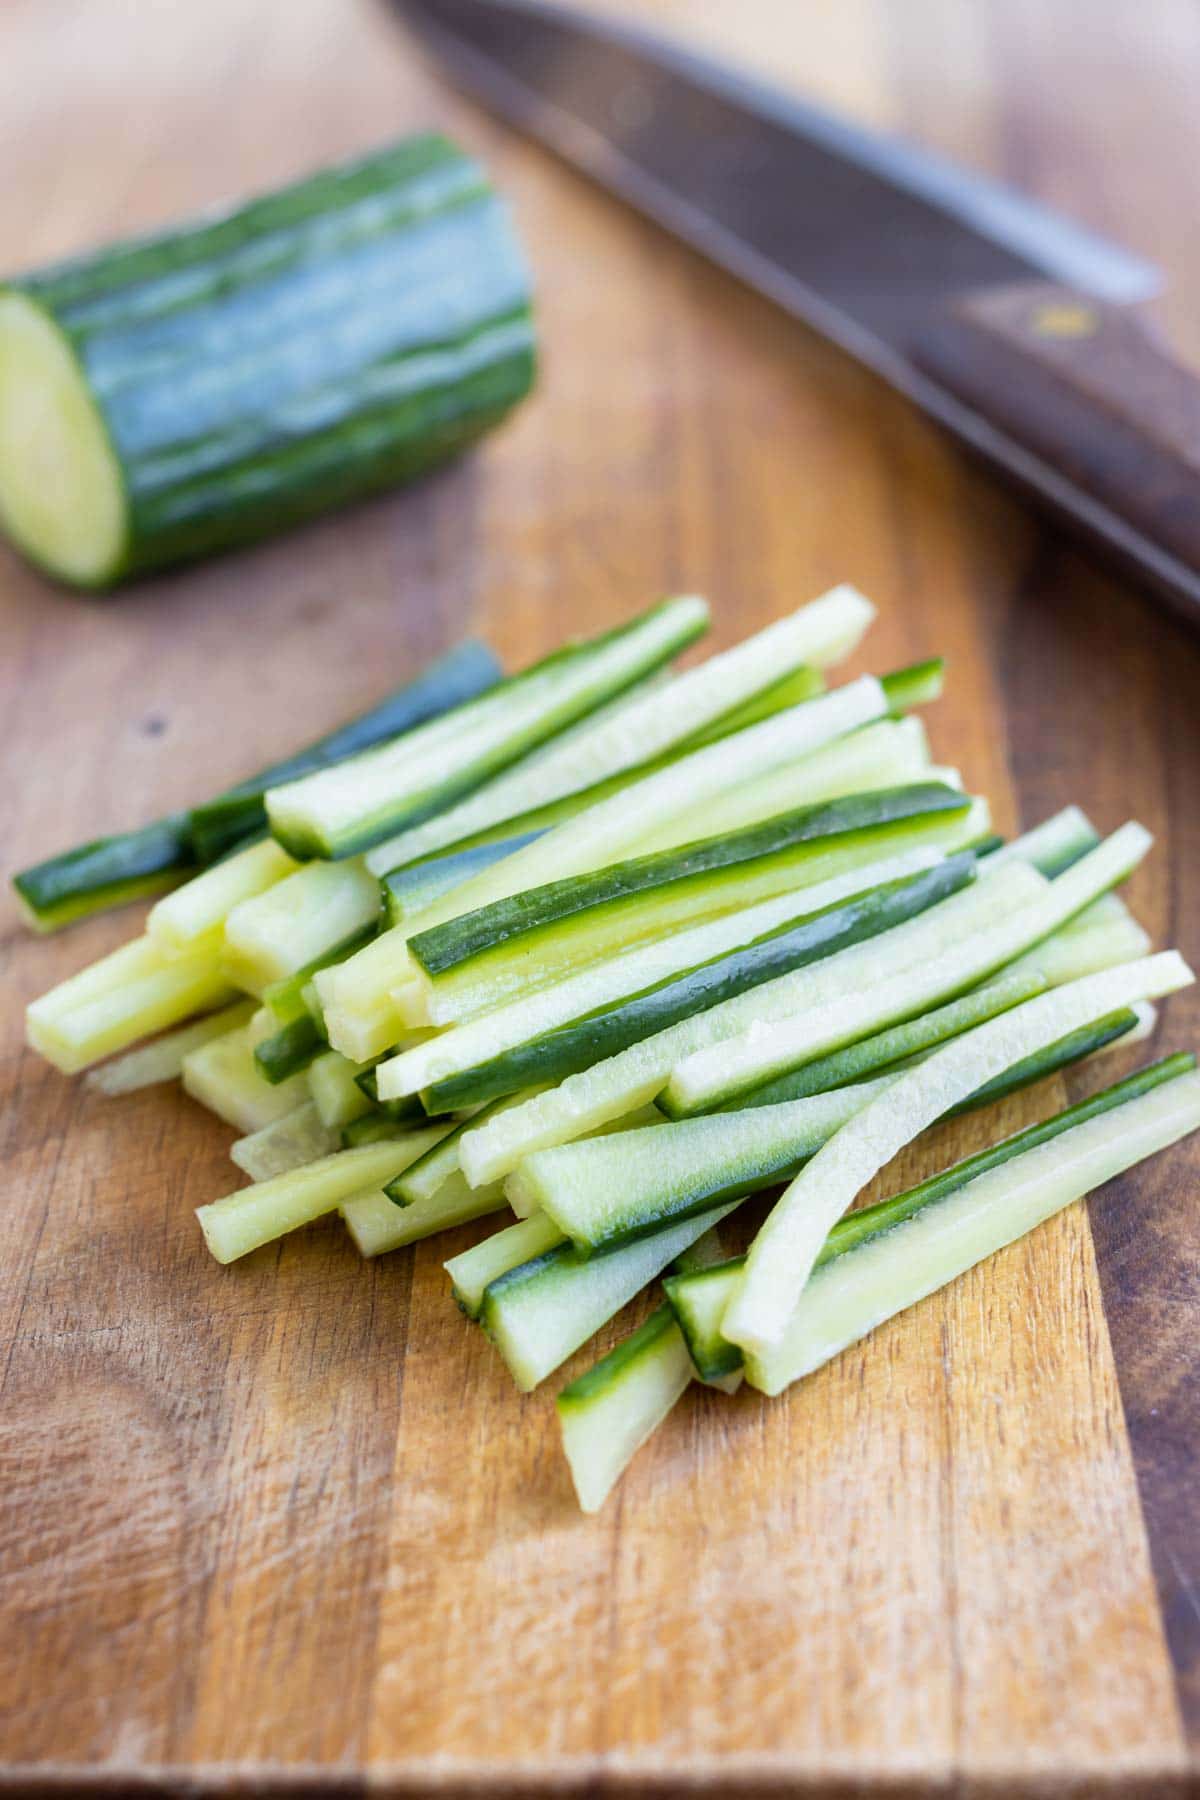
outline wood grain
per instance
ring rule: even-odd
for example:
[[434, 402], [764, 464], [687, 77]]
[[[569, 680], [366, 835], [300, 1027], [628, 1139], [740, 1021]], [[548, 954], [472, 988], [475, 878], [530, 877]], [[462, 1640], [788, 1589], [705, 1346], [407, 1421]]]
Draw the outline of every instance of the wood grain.
[[[1200, 1731], [1194, 1350], [1200, 1296], [1192, 1214], [1200, 1151], [1180, 1148], [1004, 1254], [775, 1403], [690, 1394], [596, 1520], [574, 1513], [547, 1392], [519, 1399], [486, 1344], [449, 1306], [440, 1261], [480, 1228], [364, 1266], [332, 1225], [315, 1228], [224, 1272], [205, 1259], [190, 1210], [230, 1186], [226, 1132], [176, 1094], [101, 1103], [22, 1054], [20, 1006], [132, 929], [128, 914], [37, 943], [4, 911], [0, 1255], [0, 1759], [8, 1788], [442, 1792], [1183, 1793], [1194, 1780]], [[481, 630], [514, 663], [682, 586], [711, 594], [723, 645], [841, 577], [858, 581], [883, 609], [866, 658], [877, 667], [944, 650], [953, 680], [931, 723], [940, 754], [993, 797], [1001, 829], [1075, 798], [1105, 826], [1139, 815], [1160, 839], [1131, 896], [1156, 938], [1195, 956], [1200, 653], [1166, 618], [1033, 524], [899, 402], [776, 313], [440, 91], [382, 10], [301, 0], [146, 9], [107, 0], [10, 0], [0, 19], [0, 117], [10, 178], [0, 199], [0, 266], [17, 266], [167, 218], [428, 122], [445, 123], [492, 160], [535, 252], [547, 357], [540, 397], [475, 457], [407, 494], [316, 525], [289, 540], [98, 603], [55, 593], [0, 551], [0, 670], [5, 766], [0, 843], [7, 870], [78, 836], [188, 800], [347, 714], [467, 630]], [[1186, 0], [1036, 6], [1033, 0], [815, 0], [800, 13], [785, 0], [655, 0], [662, 17], [854, 111], [1022, 182], [1159, 257], [1174, 280], [1169, 316], [1180, 348], [1200, 352], [1193, 233], [1200, 28]], [[904, 1156], [888, 1185], [1061, 1101], [1055, 1085]], [[1196, 1042], [1200, 1005], [1173, 1000], [1161, 1048]]]

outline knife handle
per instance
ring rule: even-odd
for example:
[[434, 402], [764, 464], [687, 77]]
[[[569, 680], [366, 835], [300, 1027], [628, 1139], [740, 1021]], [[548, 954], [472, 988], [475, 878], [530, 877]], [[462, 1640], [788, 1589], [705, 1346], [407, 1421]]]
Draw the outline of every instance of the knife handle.
[[918, 347], [917, 362], [974, 410], [1140, 535], [1200, 578], [1200, 379], [1174, 360], [1137, 308], [1100, 303], [1051, 284], [1024, 284], [982, 291], [957, 304]]

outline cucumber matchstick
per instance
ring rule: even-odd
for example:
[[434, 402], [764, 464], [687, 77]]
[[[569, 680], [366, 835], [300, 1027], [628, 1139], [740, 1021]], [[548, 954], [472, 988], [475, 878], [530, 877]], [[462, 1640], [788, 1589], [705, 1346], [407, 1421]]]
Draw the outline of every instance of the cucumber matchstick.
[[170, 890], [250, 836], [267, 828], [263, 796], [271, 781], [327, 765], [398, 735], [469, 700], [496, 684], [502, 672], [494, 655], [484, 643], [465, 641], [366, 712], [285, 761], [263, 770], [216, 800], [172, 814], [148, 826], [77, 847], [20, 872], [12, 880], [25, 919], [34, 931], [46, 934], [94, 913]]
[[1177, 952], [1167, 952], [1096, 974], [1034, 998], [940, 1047], [919, 1065], [904, 1072], [830, 1140], [799, 1173], [772, 1210], [748, 1254], [743, 1281], [723, 1321], [724, 1334], [760, 1358], [779, 1345], [828, 1230], [879, 1168], [930, 1124], [996, 1076], [1040, 1048], [1114, 1010], [1179, 990], [1193, 980], [1192, 972]]
[[[1113, 1114], [1113, 1132], [1119, 1139], [1131, 1118], [1121, 1109], [1195, 1069], [1196, 1058], [1187, 1052], [1160, 1061], [962, 1161], [899, 1194], [844, 1216], [830, 1231], [816, 1261], [813, 1282], [827, 1264], [908, 1220], [925, 1208], [960, 1192], [980, 1177], [1016, 1165], [1026, 1153], [1047, 1145], [1091, 1120]], [[743, 1368], [742, 1350], [721, 1333], [722, 1318], [739, 1285], [746, 1259], [743, 1255], [706, 1270], [666, 1276], [664, 1284], [670, 1304], [686, 1338], [692, 1359], [702, 1377], [714, 1381]]]

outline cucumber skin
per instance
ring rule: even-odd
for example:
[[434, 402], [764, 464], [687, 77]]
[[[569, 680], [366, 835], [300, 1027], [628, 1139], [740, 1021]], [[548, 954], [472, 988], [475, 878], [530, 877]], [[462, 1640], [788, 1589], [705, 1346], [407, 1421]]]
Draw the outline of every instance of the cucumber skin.
[[827, 847], [857, 833], [946, 814], [966, 813], [970, 797], [935, 782], [922, 784], [850, 796], [802, 807], [738, 831], [611, 864], [593, 873], [569, 877], [494, 902], [408, 938], [409, 950], [428, 976], [435, 977], [513, 941], [595, 909], [613, 907], [664, 886], [690, 882], [701, 887], [707, 878], [806, 846]]
[[268, 788], [333, 765], [390, 740], [488, 691], [501, 680], [503, 671], [492, 649], [477, 639], [463, 641], [373, 707], [289, 757], [267, 767], [213, 799], [190, 810], [187, 827], [197, 861], [207, 866], [249, 835], [267, 830], [264, 796]]
[[198, 871], [189, 837], [187, 813], [181, 811], [132, 832], [91, 841], [17, 873], [11, 880], [36, 930], [50, 932], [95, 913], [132, 901], [163, 893]]
[[259, 1072], [271, 1085], [276, 1085], [308, 1066], [328, 1046], [310, 1017], [306, 1014], [285, 1024], [275, 1033], [255, 1046], [253, 1057]]
[[1070, 1033], [1023, 1060], [990, 1081], [968, 1098], [952, 1108], [947, 1117], [954, 1117], [978, 1109], [1066, 1068], [1088, 1056], [1096, 1054], [1131, 1031], [1137, 1023], [1137, 1014], [1132, 1008], [1122, 1008]]
[[560, 1411], [584, 1406], [608, 1392], [616, 1380], [653, 1348], [677, 1322], [670, 1304], [663, 1304], [639, 1327], [615, 1346], [611, 1351], [562, 1390], [555, 1400]]
[[[206, 804], [169, 815], [147, 826], [76, 847], [15, 874], [12, 882], [34, 929], [47, 934], [94, 913], [169, 890], [266, 827], [263, 792], [278, 770], [329, 766], [387, 738], [394, 737], [489, 690], [503, 673], [491, 648], [476, 640], [465, 640], [368, 711]], [[316, 969], [349, 947], [344, 946], [315, 962]]]
[[[931, 1020], [946, 1019], [957, 1009], [959, 1019], [972, 997], [969, 993], [932, 1009], [923, 1020], [909, 1020], [883, 1029], [842, 1048], [817, 1057], [709, 1109], [713, 1113], [735, 1114], [741, 1111], [801, 1099], [876, 1075], [920, 1050], [936, 1047], [969, 1026], [966, 1022], [929, 1036], [925, 1043], [912, 1044], [913, 1027]], [[1010, 1006], [1044, 991], [1046, 983], [1032, 978], [1019, 988], [1014, 986]], [[970, 1021], [978, 1024], [995, 1013], [988, 1011]], [[662, 1110], [675, 1117], [663, 1095]], [[686, 1117], [705, 1116], [702, 1112], [682, 1115]]]
[[542, 1082], [556, 1082], [725, 999], [868, 938], [925, 910], [965, 886], [974, 876], [974, 857], [966, 851], [914, 876], [838, 904], [741, 949], [567, 1025], [437, 1083], [422, 1092], [420, 1099], [429, 1116], [478, 1104]]
[[[64, 334], [103, 423], [121, 475], [127, 506], [125, 541], [115, 564], [87, 586], [101, 591], [132, 577], [259, 539], [340, 505], [414, 479], [447, 460], [501, 420], [532, 388], [536, 364], [528, 276], [508, 217], [479, 166], [440, 136], [429, 133], [296, 183], [225, 214], [16, 278], [3, 288], [34, 302]], [[370, 279], [389, 250], [409, 239], [417, 254], [406, 280], [430, 283], [419, 254], [440, 230], [455, 247], [454, 266], [436, 272], [420, 335], [402, 318], [404, 266], [373, 300]], [[340, 268], [345, 288], [335, 320], [347, 344], [361, 338], [337, 370], [330, 359], [329, 301], [320, 289]], [[206, 426], [199, 408], [205, 383], [224, 413], [219, 431]], [[397, 323], [390, 342], [361, 346], [382, 324], [394, 307]], [[322, 248], [340, 214], [351, 242]], [[270, 361], [288, 348], [288, 307], [292, 312], [292, 371]], [[455, 290], [469, 268], [474, 290], [465, 304]], [[190, 381], [198, 386], [195, 406], [180, 389]]]
[[[388, 923], [393, 926], [402, 924], [407, 912], [419, 910], [421, 905], [436, 898], [524, 847], [543, 833], [535, 830], [515, 836], [423, 858], [395, 870], [381, 878], [381, 886]], [[414, 908], [409, 897], [418, 889], [423, 895]], [[423, 874], [428, 878], [422, 888], [421, 881]]]

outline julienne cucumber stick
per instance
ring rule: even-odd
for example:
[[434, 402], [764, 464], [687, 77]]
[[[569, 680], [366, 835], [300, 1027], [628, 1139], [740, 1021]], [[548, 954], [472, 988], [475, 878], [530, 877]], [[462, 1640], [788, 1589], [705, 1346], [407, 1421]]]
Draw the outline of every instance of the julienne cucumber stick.
[[0, 523], [29, 559], [54, 577], [83, 588], [103, 588], [141, 573], [262, 537], [333, 507], [410, 480], [450, 457], [501, 419], [531, 388], [535, 364], [528, 275], [511, 223], [480, 166], [439, 135], [421, 135], [224, 212], [14, 279], [0, 288]]
[[[860, 1194], [895, 1154], [950, 1117], [1149, 1034], [1158, 1000], [1194, 980], [1178, 952], [1157, 952], [1115, 891], [1149, 852], [1150, 833], [1131, 820], [1104, 837], [1073, 807], [1004, 845], [957, 770], [934, 764], [923, 723], [899, 712], [937, 697], [941, 662], [825, 687], [825, 668], [855, 647], [873, 608], [843, 586], [677, 676], [662, 673], [709, 625], [707, 603], [686, 593], [505, 677], [487, 647], [469, 641], [355, 720], [213, 798], [125, 835], [78, 847], [14, 878], [29, 920], [39, 931], [188, 878], [151, 908], [142, 933], [29, 1004], [27, 1042], [64, 1074], [88, 1071], [92, 1092], [127, 1094], [171, 1080], [242, 1135], [230, 1155], [251, 1184], [197, 1209], [205, 1244], [224, 1266], [335, 1213], [364, 1258], [473, 1226], [444, 1261], [454, 1299], [528, 1393], [601, 1332], [605, 1354], [558, 1395], [557, 1418], [581, 1506], [593, 1511], [693, 1381], [775, 1395], [1132, 1165], [1200, 1129], [1200, 1079], [1192, 1054], [1177, 1054], [1045, 1117], [981, 1149], [878, 1204], [855, 1210]], [[750, 1195], [790, 1183], [732, 1260], [715, 1227]], [[180, 308], [200, 314], [186, 257], [175, 272]], [[235, 287], [250, 289], [244, 233], [229, 248]], [[212, 246], [201, 275], [216, 294]]]
[[13, 886], [28, 925], [45, 934], [99, 911], [164, 892], [266, 828], [264, 793], [273, 783], [324, 768], [402, 734], [461, 705], [497, 685], [502, 671], [492, 651], [480, 641], [466, 640], [360, 716], [217, 797], [143, 827], [76, 846], [14, 875]]

